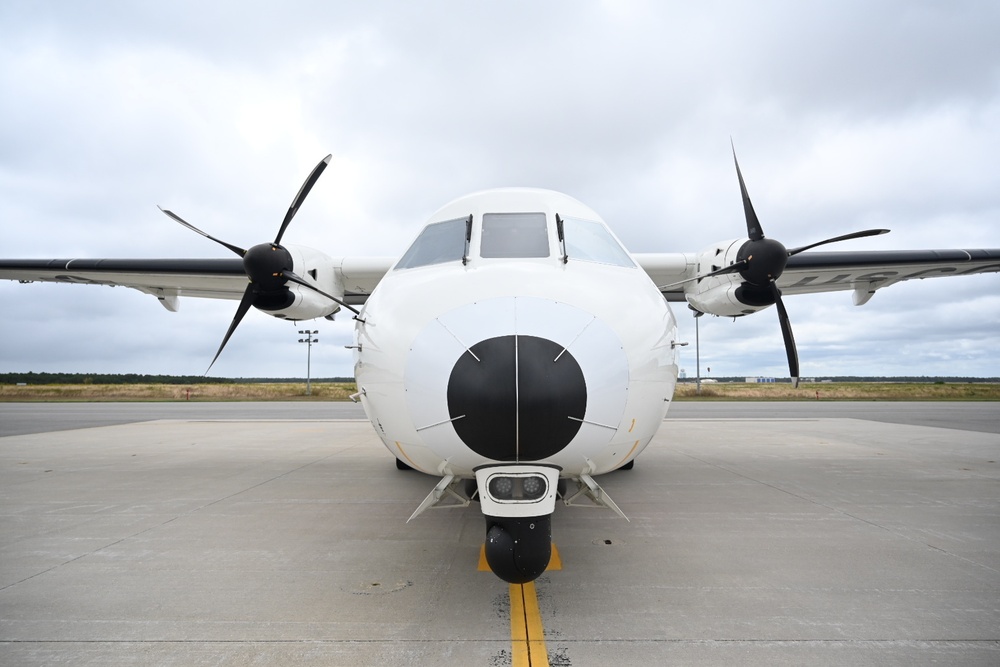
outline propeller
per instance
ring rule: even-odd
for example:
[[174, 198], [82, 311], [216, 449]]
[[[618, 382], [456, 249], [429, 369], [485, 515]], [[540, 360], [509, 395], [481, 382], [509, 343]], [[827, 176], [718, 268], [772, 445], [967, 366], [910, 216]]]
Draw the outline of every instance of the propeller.
[[235, 331], [252, 306], [266, 310], [279, 310], [292, 304], [294, 297], [287, 287], [288, 281], [304, 286], [328, 298], [358, 315], [359, 311], [336, 297], [326, 293], [294, 273], [291, 268], [293, 264], [291, 254], [279, 242], [307, 196], [331, 160], [332, 155], [327, 155], [311, 172], [294, 198], [280, 226], [273, 242], [260, 244], [244, 249], [216, 238], [194, 226], [171, 211], [160, 207], [163, 213], [185, 227], [223, 246], [241, 257], [249, 283], [241, 299], [235, 315], [221, 343], [206, 372], [211, 369]]
[[782, 294], [776, 283], [785, 268], [789, 257], [819, 246], [851, 239], [873, 236], [888, 233], [889, 229], [870, 229], [827, 239], [789, 250], [778, 240], [766, 238], [752, 204], [733, 148], [733, 155], [740, 187], [746, 221], [748, 239], [737, 253], [737, 259], [733, 264], [697, 277], [697, 280], [718, 275], [738, 273], [744, 281], [736, 294], [745, 302], [754, 305], [775, 305], [784, 342], [790, 375], [794, 386], [798, 387], [799, 375], [799, 361], [790, 321], [782, 299]]

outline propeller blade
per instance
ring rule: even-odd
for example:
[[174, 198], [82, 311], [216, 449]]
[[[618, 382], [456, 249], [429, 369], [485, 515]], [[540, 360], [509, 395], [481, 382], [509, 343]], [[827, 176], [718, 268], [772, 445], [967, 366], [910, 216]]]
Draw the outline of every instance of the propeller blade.
[[781, 293], [776, 284], [772, 282], [770, 286], [772, 294], [774, 297], [785, 346], [789, 369], [790, 376], [794, 387], [798, 387], [799, 381], [799, 363], [797, 351], [789, 318], [781, 297]]
[[733, 146], [733, 155], [738, 177], [745, 214], [748, 237], [751, 241], [757, 241], [763, 239], [764, 235], [748, 194], [736, 156], [734, 144]]
[[743, 260], [739, 260], [731, 265], [715, 270], [706, 274], [696, 276], [672, 283], [656, 287], [661, 291], [691, 282], [700, 281], [703, 279], [726, 274], [739, 272], [748, 265], [753, 256], [750, 256]]
[[244, 293], [232, 322], [216, 354], [205, 373], [207, 375], [212, 366], [218, 358], [232, 335], [252, 305], [255, 294], [255, 284], [249, 283]]
[[332, 153], [320, 161], [309, 175], [292, 202], [280, 227], [274, 242], [275, 245], [279, 245], [284, 233], [292, 219], [318, 179], [328, 165], [332, 157]]
[[361, 315], [360, 311], [340, 299], [321, 290], [313, 285], [290, 270], [283, 270], [281, 276], [290, 281], [306, 287], [331, 300], [353, 312], [357, 315]]
[[887, 234], [891, 231], [887, 229], [869, 229], [871, 230], [860, 231], [832, 238], [808, 245], [796, 248], [788, 251], [788, 257], [822, 245], [858, 238]]
[[744, 259], [737, 261], [728, 266], [720, 268], [706, 274], [697, 277], [697, 280], [722, 275], [739, 272], [749, 265], [752, 255]]
[[180, 224], [189, 229], [231, 250], [241, 257], [245, 255], [246, 250], [218, 239], [210, 235], [187, 222], [171, 211], [158, 206], [159, 209], [166, 215]]

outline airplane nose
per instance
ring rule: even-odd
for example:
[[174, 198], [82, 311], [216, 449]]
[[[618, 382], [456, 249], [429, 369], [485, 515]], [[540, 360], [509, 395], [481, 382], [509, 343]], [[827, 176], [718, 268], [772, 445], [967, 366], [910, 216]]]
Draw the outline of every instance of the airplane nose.
[[447, 386], [447, 403], [451, 420], [457, 434], [470, 449], [490, 459], [504, 461], [537, 461], [552, 456], [567, 446], [580, 429], [587, 407], [587, 386], [580, 364], [565, 347], [545, 338], [527, 335], [506, 335], [483, 340], [467, 350], [454, 365]]
[[[563, 466], [584, 460], [568, 451], [581, 444], [580, 455], [586, 457], [610, 443], [617, 433], [629, 395], [630, 366], [622, 340], [607, 322], [580, 306], [542, 298], [501, 296], [480, 300], [443, 311], [420, 328], [407, 347], [403, 384], [406, 415], [417, 436], [404, 436], [403, 441], [445, 453], [443, 457], [454, 469], [468, 471], [488, 462], [548, 462]], [[369, 380], [369, 399], [380, 389]], [[372, 363], [372, 376], [381, 369]]]

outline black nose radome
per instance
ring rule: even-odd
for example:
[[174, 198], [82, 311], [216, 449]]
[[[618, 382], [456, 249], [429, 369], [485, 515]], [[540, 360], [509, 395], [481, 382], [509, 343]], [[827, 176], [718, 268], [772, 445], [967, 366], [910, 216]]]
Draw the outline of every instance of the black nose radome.
[[453, 426], [464, 443], [479, 454], [497, 461], [536, 461], [552, 456], [568, 445], [580, 428], [587, 406], [586, 382], [578, 362], [564, 347], [552, 341], [534, 336], [507, 335], [478, 342], [459, 358], [450, 375], [447, 392], [448, 407]]

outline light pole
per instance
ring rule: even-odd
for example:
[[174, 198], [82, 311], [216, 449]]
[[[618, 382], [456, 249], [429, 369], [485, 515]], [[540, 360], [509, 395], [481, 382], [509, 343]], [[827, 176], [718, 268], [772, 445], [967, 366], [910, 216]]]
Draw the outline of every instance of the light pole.
[[313, 335], [318, 334], [318, 330], [299, 330], [298, 333], [306, 336], [307, 338], [299, 339], [298, 343], [307, 343], [307, 380], [306, 395], [311, 395], [311, 347], [313, 343], [319, 343], [319, 338], [313, 338]]
[[700, 396], [701, 394], [700, 354], [700, 342], [699, 319], [703, 313], [696, 311], [694, 315], [696, 327], [696, 394]]

